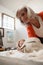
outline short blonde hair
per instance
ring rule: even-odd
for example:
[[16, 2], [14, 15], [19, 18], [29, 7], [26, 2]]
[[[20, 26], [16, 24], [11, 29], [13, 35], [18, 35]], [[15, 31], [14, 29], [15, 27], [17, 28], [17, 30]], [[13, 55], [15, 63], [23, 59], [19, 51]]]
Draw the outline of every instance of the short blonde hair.
[[24, 23], [19, 17], [20, 11], [25, 10], [23, 11], [27, 12], [28, 18], [35, 18], [36, 17], [36, 13], [29, 7], [28, 7], [24, 6], [26, 7], [20, 8], [18, 11], [17, 9], [16, 16], [19, 20], [20, 19], [21, 23]]

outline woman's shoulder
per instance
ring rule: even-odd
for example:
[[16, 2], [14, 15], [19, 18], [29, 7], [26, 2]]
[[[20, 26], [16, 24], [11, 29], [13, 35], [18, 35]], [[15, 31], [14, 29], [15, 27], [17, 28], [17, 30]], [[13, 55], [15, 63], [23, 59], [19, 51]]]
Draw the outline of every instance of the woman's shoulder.
[[36, 14], [41, 17], [43, 21], [43, 11], [40, 12]]

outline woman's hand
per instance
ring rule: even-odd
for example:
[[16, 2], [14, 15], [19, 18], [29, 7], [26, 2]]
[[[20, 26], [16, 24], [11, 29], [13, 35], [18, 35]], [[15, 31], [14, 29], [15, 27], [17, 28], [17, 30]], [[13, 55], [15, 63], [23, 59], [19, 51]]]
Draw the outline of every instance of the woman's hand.
[[27, 19], [27, 25], [29, 23], [34, 25], [35, 27], [40, 28], [40, 24], [39, 21], [33, 18], [29, 18], [31, 19]]
[[25, 45], [22, 47], [18, 47], [17, 50], [19, 51], [24, 52], [24, 48], [27, 47]]

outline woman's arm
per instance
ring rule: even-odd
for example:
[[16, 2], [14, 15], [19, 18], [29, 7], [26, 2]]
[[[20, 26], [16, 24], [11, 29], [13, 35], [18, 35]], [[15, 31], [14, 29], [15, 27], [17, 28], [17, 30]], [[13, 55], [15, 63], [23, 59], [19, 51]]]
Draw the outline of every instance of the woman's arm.
[[28, 35], [28, 37], [37, 37], [37, 36], [32, 26], [33, 25], [30, 25], [26, 27]]
[[40, 24], [38, 20], [39, 19], [34, 18], [30, 18], [29, 22], [31, 23], [29, 24], [33, 24], [35, 27], [40, 28]]

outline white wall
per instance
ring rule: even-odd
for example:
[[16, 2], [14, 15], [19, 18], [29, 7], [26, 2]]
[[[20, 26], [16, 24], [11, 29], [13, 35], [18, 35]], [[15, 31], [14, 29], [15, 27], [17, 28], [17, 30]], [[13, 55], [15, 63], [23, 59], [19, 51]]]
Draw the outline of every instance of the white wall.
[[15, 47], [15, 42], [14, 44], [15, 40], [15, 36], [14, 36], [13, 41], [14, 42], [9, 43], [8, 38], [7, 31], [12, 31], [14, 34], [13, 35], [15, 35], [15, 32], [14, 30], [5, 29], [4, 27], [4, 32], [3, 43], [4, 47]]
[[14, 17], [14, 13], [10, 11], [6, 8], [4, 6], [0, 5], [0, 11], [1, 13], [5, 13], [13, 17]]
[[15, 20], [16, 24], [15, 22], [16, 28], [16, 35], [15, 36], [16, 42], [21, 39], [27, 39], [28, 37], [26, 27], [19, 22], [21, 21], [16, 18]]

